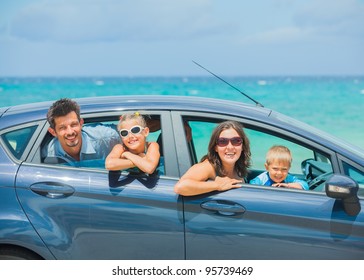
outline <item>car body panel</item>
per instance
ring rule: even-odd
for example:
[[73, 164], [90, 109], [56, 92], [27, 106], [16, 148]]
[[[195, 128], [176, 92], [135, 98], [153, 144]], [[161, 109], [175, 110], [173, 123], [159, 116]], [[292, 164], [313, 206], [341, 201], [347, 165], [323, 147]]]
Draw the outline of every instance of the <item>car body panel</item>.
[[0, 191], [0, 203], [1, 207], [0, 216], [0, 227], [1, 245], [7, 245], [18, 246], [30, 250], [47, 259], [54, 259], [54, 256], [50, 253], [48, 249], [29, 222], [28, 218], [18, 200], [14, 186], [14, 184], [18, 168], [18, 165], [14, 164], [6, 153], [0, 148], [0, 176], [1, 180]]
[[[177, 196], [173, 191], [173, 185], [167, 180], [149, 177], [120, 176], [120, 172], [102, 172], [79, 169], [75, 170], [69, 169], [66, 176], [63, 169], [42, 168], [38, 166], [34, 175], [34, 166], [22, 165], [19, 171], [17, 182], [17, 191], [20, 201], [32, 224], [56, 259], [181, 259], [184, 255], [183, 238], [184, 240], [182, 217], [177, 215]], [[40, 186], [34, 191], [34, 185]], [[68, 192], [71, 188], [75, 192]]]
[[[353, 217], [347, 215], [340, 204], [322, 194], [310, 192], [284, 191], [275, 188], [244, 186], [240, 189], [236, 189], [225, 192], [207, 196], [202, 194], [197, 198], [184, 197], [184, 205], [186, 229], [186, 259], [315, 259], [364, 259], [364, 218], [363, 205], [360, 215]], [[236, 205], [240, 206], [244, 211], [238, 212], [233, 208], [230, 213], [229, 208]], [[214, 208], [206, 208], [206, 203], [216, 203]]]

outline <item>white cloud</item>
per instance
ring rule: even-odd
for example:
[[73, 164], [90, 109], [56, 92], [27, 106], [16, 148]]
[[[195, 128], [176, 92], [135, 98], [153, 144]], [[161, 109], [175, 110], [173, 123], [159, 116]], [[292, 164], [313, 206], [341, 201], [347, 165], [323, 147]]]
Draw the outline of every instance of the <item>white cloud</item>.
[[294, 21], [296, 25], [302, 28], [314, 28], [317, 34], [323, 36], [330, 36], [334, 35], [339, 36], [364, 36], [364, 3], [356, 0], [338, 0], [334, 1], [328, 0], [317, 0], [308, 4], [301, 10], [294, 15]]
[[283, 27], [263, 32], [262, 32], [249, 36], [244, 37], [241, 41], [242, 44], [284, 44], [297, 42], [301, 41], [305, 41], [309, 38], [312, 33], [312, 29], [303, 29], [296, 27]]
[[281, 26], [267, 25], [264, 30], [259, 30], [255, 33], [241, 38], [240, 42], [245, 45], [249, 44], [254, 45], [265, 43], [281, 44], [307, 42], [323, 42], [329, 40], [333, 40], [340, 41], [340, 38], [347, 38], [349, 35], [355, 41], [363, 40], [364, 36], [364, 3], [356, 0], [338, 0], [334, 1], [328, 0], [317, 0], [313, 1], [306, 1], [296, 7], [291, 16], [291, 21], [283, 24]]
[[228, 23], [218, 23], [209, 12], [211, 8], [210, 1], [204, 0], [176, 1], [161, 0], [117, 1], [113, 0], [91, 1], [77, 0], [79, 1], [53, 1], [31, 4], [22, 9], [10, 22], [10, 35], [29, 40], [46, 40], [62, 42], [82, 42], [113, 41], [134, 40], [139, 41], [150, 40], [188, 39], [224, 32]]
[[363, 12], [364, 0], [307, 0], [303, 1], [289, 0], [263, 0], [249, 1], [233, 0], [226, 2], [219, 0], [74, 0], [70, 1], [58, 0], [2, 0], [0, 4], [0, 75], [98, 75], [178, 75], [182, 73], [201, 72], [191, 63], [192, 59], [216, 64], [216, 69], [233, 74], [325, 73], [363, 73], [364, 22]]

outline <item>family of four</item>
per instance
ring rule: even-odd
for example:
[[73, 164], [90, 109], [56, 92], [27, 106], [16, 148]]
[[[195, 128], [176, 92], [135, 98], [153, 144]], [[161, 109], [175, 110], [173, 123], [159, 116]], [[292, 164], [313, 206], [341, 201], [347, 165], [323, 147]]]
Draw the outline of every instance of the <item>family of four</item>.
[[[80, 116], [80, 106], [71, 99], [63, 98], [53, 103], [47, 114], [47, 119], [49, 123], [49, 133], [54, 137], [51, 141], [42, 151], [42, 157], [57, 157], [64, 158], [71, 162], [96, 159], [105, 159], [105, 167], [109, 170], [118, 170], [141, 171], [147, 174], [154, 173], [160, 161], [160, 148], [157, 142], [146, 142], [149, 131], [146, 121], [143, 116], [138, 113], [121, 115], [117, 128], [104, 125], [83, 126], [83, 120]], [[215, 191], [223, 191], [240, 187], [239, 184], [245, 182], [251, 162], [250, 143], [241, 124], [234, 121], [226, 121], [217, 125], [213, 132], [209, 142], [207, 155], [202, 158], [200, 162], [192, 166], [180, 179], [175, 186], [175, 192], [184, 196], [195, 195]], [[269, 186], [303, 189], [308, 189], [307, 183], [288, 173], [293, 159], [289, 149], [283, 146], [274, 146], [268, 151], [265, 165], [266, 171], [248, 183]]]

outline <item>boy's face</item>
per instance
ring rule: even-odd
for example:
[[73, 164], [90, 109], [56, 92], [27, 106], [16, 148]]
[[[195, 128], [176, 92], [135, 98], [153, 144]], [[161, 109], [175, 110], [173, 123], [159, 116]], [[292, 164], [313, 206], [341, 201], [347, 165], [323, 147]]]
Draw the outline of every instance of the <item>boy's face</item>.
[[265, 162], [265, 167], [268, 172], [269, 172], [269, 176], [275, 183], [279, 183], [283, 181], [287, 176], [290, 168], [290, 164], [287, 162], [283, 161], [273, 160], [269, 165], [266, 163]]

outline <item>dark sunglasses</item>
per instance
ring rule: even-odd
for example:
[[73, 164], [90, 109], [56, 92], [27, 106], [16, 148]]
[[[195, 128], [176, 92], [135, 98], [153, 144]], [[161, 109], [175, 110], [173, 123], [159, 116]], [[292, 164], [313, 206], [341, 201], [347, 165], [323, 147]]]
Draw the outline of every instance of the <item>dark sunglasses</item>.
[[124, 138], [128, 136], [130, 132], [131, 133], [135, 135], [136, 134], [140, 134], [143, 130], [144, 128], [138, 125], [135, 125], [137, 126], [133, 126], [130, 130], [125, 129], [121, 129], [119, 132], [120, 136]]
[[216, 142], [219, 147], [224, 147], [228, 145], [229, 143], [229, 142], [234, 146], [239, 146], [241, 145], [243, 141], [241, 137], [238, 137], [228, 138], [221, 137], [217, 139], [217, 142]]

